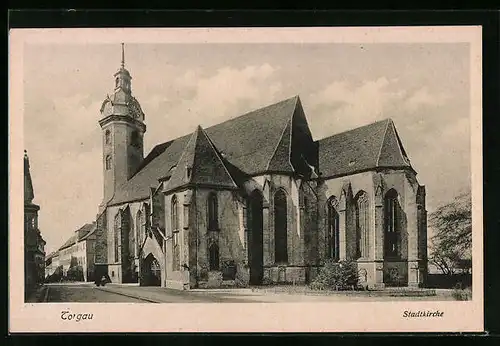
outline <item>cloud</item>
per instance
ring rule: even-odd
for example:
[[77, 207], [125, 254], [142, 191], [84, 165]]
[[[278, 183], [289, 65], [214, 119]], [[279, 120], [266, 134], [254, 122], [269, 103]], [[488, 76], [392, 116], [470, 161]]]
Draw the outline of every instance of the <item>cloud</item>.
[[447, 93], [443, 92], [431, 93], [428, 88], [424, 86], [415, 92], [406, 100], [405, 105], [409, 110], [414, 111], [423, 106], [440, 106], [445, 104], [451, 97]]
[[308, 104], [310, 105], [314, 118], [314, 122], [318, 126], [316, 131], [320, 136], [327, 135], [329, 131], [339, 132], [379, 120], [386, 117], [388, 110], [393, 109], [395, 105], [403, 100], [407, 93], [405, 90], [395, 88], [399, 80], [382, 77], [377, 79], [365, 81], [358, 85], [344, 81], [337, 81], [330, 84], [324, 89], [312, 94], [309, 98]]
[[207, 127], [256, 108], [276, 101], [282, 90], [282, 84], [273, 78], [278, 68], [266, 63], [261, 65], [251, 65], [240, 69], [231, 67], [221, 67], [211, 75], [205, 76], [198, 70], [192, 69], [172, 81], [172, 88], [175, 92], [165, 95], [157, 93], [144, 100], [139, 100], [147, 113], [152, 114], [148, 118], [151, 125], [148, 140], [152, 145], [193, 131], [198, 124]]

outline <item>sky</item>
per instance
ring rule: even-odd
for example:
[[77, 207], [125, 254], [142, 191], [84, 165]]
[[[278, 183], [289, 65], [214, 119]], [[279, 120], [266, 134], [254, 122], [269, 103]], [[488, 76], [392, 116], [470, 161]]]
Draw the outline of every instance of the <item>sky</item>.
[[[157, 144], [194, 131], [198, 124], [204, 128], [255, 109], [296, 95], [300, 96], [313, 137], [317, 139], [383, 119], [392, 118], [419, 180], [427, 188], [427, 210], [431, 212], [463, 191], [470, 190], [470, 70], [469, 45], [465, 43], [373, 43], [369, 44], [335, 43], [171, 44], [125, 44], [125, 64], [132, 76], [132, 93], [139, 101], [146, 116], [145, 155]], [[36, 203], [40, 205], [39, 226], [47, 243], [46, 253], [56, 250], [80, 227], [94, 220], [103, 192], [100, 116], [99, 109], [105, 97], [113, 91], [113, 74], [120, 68], [121, 44], [81, 44], [27, 43], [24, 48], [24, 144], [29, 156]]]

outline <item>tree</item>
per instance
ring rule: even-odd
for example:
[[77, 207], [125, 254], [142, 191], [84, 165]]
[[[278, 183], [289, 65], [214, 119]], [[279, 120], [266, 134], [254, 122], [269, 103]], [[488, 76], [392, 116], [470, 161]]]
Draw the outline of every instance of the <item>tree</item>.
[[441, 206], [434, 212], [430, 216], [430, 222], [436, 233], [431, 239], [431, 252], [430, 261], [435, 265], [445, 274], [454, 274], [458, 269], [465, 273], [469, 272], [471, 268], [472, 242], [472, 221], [471, 198], [470, 191], [456, 196], [452, 202]]

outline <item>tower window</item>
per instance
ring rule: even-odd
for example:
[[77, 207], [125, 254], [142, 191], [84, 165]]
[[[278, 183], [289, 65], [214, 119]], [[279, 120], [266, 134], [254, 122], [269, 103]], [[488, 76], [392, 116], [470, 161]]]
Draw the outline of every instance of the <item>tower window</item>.
[[115, 87], [118, 87], [119, 85], [119, 78], [118, 76], [115, 80]]
[[106, 170], [110, 170], [112, 166], [112, 164], [111, 155], [107, 155], [105, 159], [105, 166]]
[[105, 144], [110, 144], [111, 142], [111, 135], [110, 130], [106, 130], [105, 135]]
[[131, 145], [134, 147], [140, 147], [140, 140], [139, 133], [137, 131], [133, 131], [131, 135]]

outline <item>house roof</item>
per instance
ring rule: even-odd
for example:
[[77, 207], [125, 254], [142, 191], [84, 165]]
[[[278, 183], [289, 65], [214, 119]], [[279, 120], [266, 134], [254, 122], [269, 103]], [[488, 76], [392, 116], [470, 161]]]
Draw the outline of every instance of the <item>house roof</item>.
[[217, 186], [227, 188], [238, 188], [224, 163], [220, 154], [214, 146], [203, 129], [199, 125], [185, 147], [181, 156], [166, 185], [165, 190], [167, 191], [188, 185], [204, 185]]
[[80, 241], [87, 239], [89, 236], [95, 232], [97, 227], [95, 222], [92, 222], [94, 223], [84, 225], [75, 231], [71, 237], [69, 237], [67, 241], [57, 250], [59, 251], [65, 249], [75, 244]]
[[[215, 148], [225, 161], [229, 161], [236, 169], [247, 174], [251, 175], [267, 171], [271, 161], [274, 161], [271, 167], [276, 168], [274, 163], [278, 160], [275, 154], [280, 152], [280, 143], [287, 144], [282, 139], [284, 132], [294, 113], [299, 97], [295, 96], [285, 100], [253, 111], [210, 127], [204, 131]], [[139, 171], [130, 179], [118, 188], [108, 205], [118, 204], [130, 201], [148, 198], [150, 193], [150, 188], [158, 186], [158, 179], [173, 173], [173, 169], [177, 164], [192, 135], [186, 135], [164, 143], [155, 147], [145, 159]]]
[[385, 119], [371, 124], [347, 131], [322, 139], [318, 141], [319, 149], [319, 169], [323, 178], [351, 174], [361, 171], [376, 168], [394, 168], [398, 167], [407, 168], [411, 168], [411, 166], [396, 130], [392, 119]]

